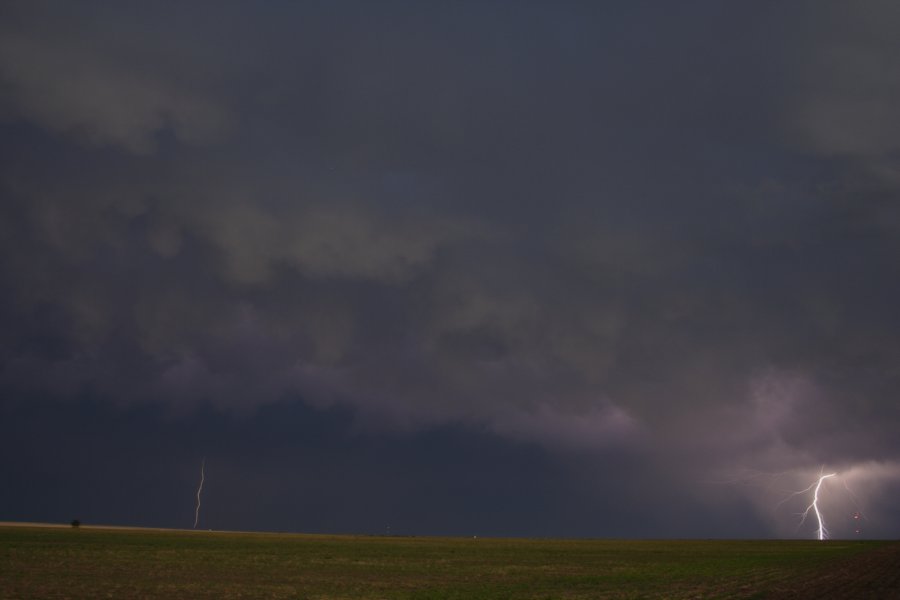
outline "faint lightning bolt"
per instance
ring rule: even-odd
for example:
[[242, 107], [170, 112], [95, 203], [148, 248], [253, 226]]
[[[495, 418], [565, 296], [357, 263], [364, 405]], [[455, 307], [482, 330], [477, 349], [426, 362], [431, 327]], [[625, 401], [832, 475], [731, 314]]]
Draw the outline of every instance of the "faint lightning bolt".
[[204, 473], [205, 463], [205, 456], [201, 462], [201, 477], [196, 497], [197, 499], [197, 503], [195, 513], [195, 520], [193, 526], [195, 530], [199, 521], [199, 515], [201, 504], [201, 494], [205, 477]]

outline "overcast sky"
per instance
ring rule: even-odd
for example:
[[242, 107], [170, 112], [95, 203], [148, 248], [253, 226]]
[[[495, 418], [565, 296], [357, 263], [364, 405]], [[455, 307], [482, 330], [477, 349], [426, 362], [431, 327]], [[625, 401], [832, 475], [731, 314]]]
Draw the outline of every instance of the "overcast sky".
[[3, 2], [0, 16], [0, 519], [191, 527], [201, 459], [207, 459], [201, 528], [408, 534], [667, 537], [813, 537], [816, 524], [799, 520], [811, 493], [790, 497], [827, 472], [821, 506], [835, 537], [900, 537], [900, 170], [900, 3], [885, 1], [661, 2]]

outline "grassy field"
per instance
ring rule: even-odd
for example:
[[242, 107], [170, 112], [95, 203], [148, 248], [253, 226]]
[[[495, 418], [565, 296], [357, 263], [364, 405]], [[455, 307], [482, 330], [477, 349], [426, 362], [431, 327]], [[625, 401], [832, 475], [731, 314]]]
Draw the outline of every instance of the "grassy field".
[[202, 532], [166, 530], [0, 526], [0, 598], [462, 598], [805, 598], [835, 592], [834, 597], [897, 598], [900, 593], [900, 542], [550, 540], [370, 537]]

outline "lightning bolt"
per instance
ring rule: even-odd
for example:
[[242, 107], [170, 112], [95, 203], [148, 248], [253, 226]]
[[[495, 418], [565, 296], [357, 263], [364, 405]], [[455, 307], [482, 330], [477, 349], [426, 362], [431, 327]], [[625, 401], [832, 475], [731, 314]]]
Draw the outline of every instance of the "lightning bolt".
[[195, 520], [193, 526], [195, 530], [199, 521], [199, 515], [201, 504], [201, 494], [205, 477], [204, 473], [205, 463], [205, 456], [201, 463], [201, 477], [196, 497], [197, 499], [197, 503], [195, 513]]
[[829, 488], [828, 494], [838, 493], [840, 497], [832, 500], [829, 505], [833, 511], [835, 503], [839, 506], [848, 501], [857, 509], [852, 516], [856, 535], [861, 533], [861, 522], [868, 521], [860, 500], [849, 486], [848, 481], [853, 479], [855, 467], [837, 472], [826, 473], [823, 465], [818, 476], [813, 476], [810, 486], [798, 491], [792, 491], [781, 486], [773, 490], [778, 479], [784, 477], [794, 477], [806, 472], [807, 478], [810, 471], [786, 471], [779, 473], [770, 473], [749, 469], [742, 469], [734, 474], [724, 473], [725, 479], [703, 483], [747, 484], [753, 487], [762, 487], [761, 479], [769, 479], [766, 489], [786, 495], [776, 504], [777, 508], [799, 496], [807, 498], [811, 495], [813, 499], [803, 511], [795, 514], [799, 519], [797, 526], [798, 533], [811, 513], [815, 516], [818, 526], [815, 531], [816, 540], [825, 540], [830, 538], [830, 533], [826, 525], [823, 513], [819, 506], [820, 494], [824, 493], [823, 486], [826, 479], [834, 478], [841, 483], [846, 492], [846, 496], [842, 496], [840, 490], [833, 487]]
[[817, 535], [818, 540], [825, 540], [828, 536], [828, 532], [825, 526], [824, 521], [818, 506], [819, 493], [823, 480], [836, 476], [836, 473], [823, 474], [821, 471], [818, 480], [805, 489], [793, 495], [801, 494], [813, 490], [813, 501], [805, 510], [802, 514], [800, 525], [804, 523], [810, 512], [812, 510], [816, 516], [818, 524]]

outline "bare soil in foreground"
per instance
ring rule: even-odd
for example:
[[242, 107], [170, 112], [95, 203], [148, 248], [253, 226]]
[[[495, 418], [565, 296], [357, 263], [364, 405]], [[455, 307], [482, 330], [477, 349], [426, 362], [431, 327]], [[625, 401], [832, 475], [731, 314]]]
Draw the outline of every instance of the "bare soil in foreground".
[[42, 527], [0, 525], [0, 598], [123, 598], [173, 598], [410, 599], [518, 599], [749, 598], [764, 599], [857, 598], [900, 599], [900, 542], [873, 541], [583, 540], [437, 538], [242, 533], [103, 527]]
[[790, 598], [801, 600], [821, 598], [850, 599], [862, 598], [881, 599], [900, 599], [900, 543], [894, 543], [884, 547], [876, 548], [839, 562], [834, 562], [811, 574], [796, 580], [790, 580], [776, 586], [764, 597], [769, 598]]

